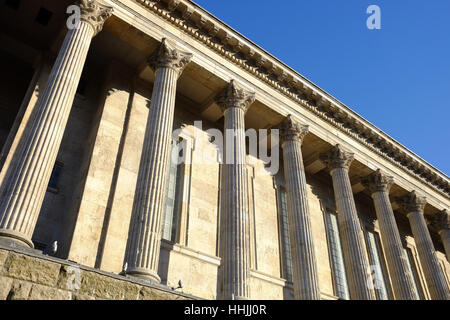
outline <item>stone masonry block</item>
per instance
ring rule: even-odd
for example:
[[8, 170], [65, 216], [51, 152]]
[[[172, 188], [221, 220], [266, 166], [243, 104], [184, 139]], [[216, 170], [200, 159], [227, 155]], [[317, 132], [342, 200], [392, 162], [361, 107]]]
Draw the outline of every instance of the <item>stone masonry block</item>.
[[60, 265], [55, 263], [40, 259], [10, 252], [9, 256], [4, 265], [4, 275], [18, 279], [51, 286], [55, 286], [57, 281], [60, 268]]
[[92, 272], [88, 272], [84, 271], [81, 275], [81, 287], [79, 293], [85, 295], [92, 296], [96, 298], [102, 299], [123, 300], [137, 300], [140, 289], [140, 286], [126, 281], [122, 281]]
[[13, 282], [6, 298], [8, 300], [27, 300], [28, 298], [32, 283], [18, 280], [13, 280]]
[[72, 298], [72, 293], [68, 291], [64, 291], [59, 289], [41, 285], [35, 284], [33, 284], [28, 300], [71, 300]]
[[13, 281], [13, 279], [5, 277], [0, 276], [0, 300], [6, 300], [10, 291]]
[[147, 287], [143, 287], [139, 293], [139, 300], [189, 300], [188, 298], [181, 296], [172, 294], [159, 290], [152, 288]]
[[4, 250], [0, 250], [0, 274], [1, 274], [3, 267], [4, 264], [8, 255], [8, 251]]

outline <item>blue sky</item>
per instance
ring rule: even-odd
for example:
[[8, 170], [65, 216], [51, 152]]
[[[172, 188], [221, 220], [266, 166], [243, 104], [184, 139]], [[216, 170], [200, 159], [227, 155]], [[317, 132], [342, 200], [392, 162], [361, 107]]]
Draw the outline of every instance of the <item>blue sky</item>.
[[[316, 0], [312, 1], [294, 0], [275, 1], [271, 0], [193, 0], [217, 17], [325, 90], [428, 162], [446, 174], [450, 176], [450, 4], [450, 0], [371, 0]], [[374, 4], [381, 8], [381, 30], [369, 30], [366, 26], [366, 21], [369, 16], [366, 12], [367, 7]]]

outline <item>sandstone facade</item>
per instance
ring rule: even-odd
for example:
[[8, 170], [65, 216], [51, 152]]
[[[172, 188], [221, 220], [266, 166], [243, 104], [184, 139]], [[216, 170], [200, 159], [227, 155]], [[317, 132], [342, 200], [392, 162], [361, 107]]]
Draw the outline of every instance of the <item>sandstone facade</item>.
[[[1, 60], [5, 65], [0, 80], [1, 131], [0, 216], [0, 241], [17, 246], [0, 245], [0, 299], [413, 299], [449, 299], [450, 267], [449, 238], [450, 179], [315, 85], [188, 0], [83, 0], [77, 3], [82, 13], [79, 28], [67, 30], [64, 12], [73, 1], [50, 1], [45, 10], [53, 12], [48, 21], [28, 19], [29, 14], [39, 15], [43, 8], [35, 2], [21, 1], [18, 7], [2, 4], [0, 18], [10, 27], [2, 37]], [[258, 135], [258, 139], [279, 151], [279, 170], [272, 171], [270, 165], [252, 153], [245, 137], [244, 129], [281, 131], [280, 141]], [[231, 153], [240, 163], [220, 164], [227, 152], [222, 153], [217, 131], [225, 133], [227, 129], [239, 130]], [[58, 251], [51, 257], [38, 253], [47, 250], [58, 240]], [[17, 21], [24, 21], [20, 34], [12, 32]], [[181, 157], [183, 163], [173, 164], [172, 153]], [[181, 279], [182, 293], [172, 290]], [[71, 280], [75, 272], [79, 283]]]

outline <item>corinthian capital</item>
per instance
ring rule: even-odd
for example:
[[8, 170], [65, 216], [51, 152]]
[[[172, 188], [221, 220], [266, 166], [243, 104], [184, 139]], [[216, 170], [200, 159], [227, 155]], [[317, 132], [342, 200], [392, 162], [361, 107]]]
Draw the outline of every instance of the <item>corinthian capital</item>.
[[389, 192], [390, 189], [394, 181], [393, 177], [382, 174], [380, 170], [379, 169], [367, 177], [363, 178], [361, 182], [365, 188], [366, 187], [369, 191], [371, 195], [372, 194], [376, 192]]
[[302, 142], [304, 138], [309, 132], [309, 126], [306, 125], [302, 125], [297, 122], [293, 120], [291, 115], [288, 115], [286, 119], [281, 123], [280, 128], [280, 132], [281, 138], [283, 142], [288, 141], [298, 141]]
[[188, 63], [191, 61], [192, 55], [191, 53], [183, 52], [177, 49], [172, 47], [165, 38], [164, 38], [158, 48], [153, 54], [148, 61], [149, 66], [156, 72], [159, 68], [171, 68], [177, 71], [179, 75], [180, 75]]
[[223, 112], [230, 108], [241, 108], [246, 112], [251, 104], [255, 101], [255, 94], [251, 92], [245, 90], [237, 86], [234, 80], [231, 80], [228, 86], [220, 93], [216, 96], [215, 101], [219, 106]]
[[446, 211], [448, 210], [444, 210], [429, 218], [429, 220], [430, 224], [436, 229], [439, 231], [446, 230], [450, 229], [450, 214]]
[[351, 164], [354, 159], [354, 153], [345, 151], [339, 144], [335, 146], [328, 152], [320, 154], [320, 160], [331, 170], [339, 168], [349, 169]]
[[101, 4], [96, 0], [79, 0], [78, 3], [81, 13], [80, 20], [85, 22], [89, 24], [93, 27], [94, 31], [94, 36], [98, 34], [102, 29], [105, 21], [111, 16], [113, 12], [113, 8]]
[[409, 193], [405, 197], [401, 198], [397, 198], [396, 202], [399, 206], [401, 210], [408, 214], [408, 213], [415, 212], [419, 212], [423, 213], [424, 208], [427, 202], [426, 201], [426, 197], [422, 196], [420, 196], [415, 192], [417, 191], [413, 191]]

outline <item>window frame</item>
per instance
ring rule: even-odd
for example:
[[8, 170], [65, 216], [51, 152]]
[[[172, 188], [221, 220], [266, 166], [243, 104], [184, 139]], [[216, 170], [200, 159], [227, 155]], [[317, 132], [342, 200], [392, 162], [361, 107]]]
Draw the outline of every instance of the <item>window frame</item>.
[[[60, 161], [56, 160], [53, 167], [47, 187], [47, 191], [56, 194], [58, 194], [60, 190], [59, 183], [61, 178], [61, 174], [64, 167], [64, 163]], [[56, 181], [53, 185], [52, 180], [53, 179], [57, 180]], [[60, 168], [59, 169], [57, 173], [56, 168]], [[55, 179], [54, 175], [57, 174]]]
[[373, 226], [369, 226], [368, 224], [363, 222], [363, 230], [366, 250], [370, 265], [374, 265], [373, 256], [371, 252], [371, 245], [369, 245], [369, 233], [372, 233], [374, 236], [374, 243], [376, 252], [380, 264], [380, 268], [381, 276], [383, 280], [387, 296], [387, 299], [381, 299], [379, 289], [375, 288], [374, 289], [375, 294], [378, 300], [390, 300], [394, 299], [394, 297], [390, 278], [389, 271], [387, 267], [386, 258], [383, 247], [382, 243], [381, 236], [378, 229]]
[[[345, 260], [341, 238], [341, 232], [339, 228], [338, 214], [335, 210], [325, 207], [321, 204], [321, 208], [322, 208], [327, 245], [330, 267], [332, 275], [333, 288], [333, 292], [335, 296], [342, 300], [349, 300], [351, 299], [347, 272], [345, 264]], [[335, 260], [332, 250], [330, 241], [331, 233], [329, 229], [329, 225], [327, 221], [327, 215], [333, 215], [336, 219], [336, 223], [338, 230], [337, 236], [339, 240], [339, 245], [341, 249], [342, 259], [342, 265], [345, 278], [345, 284], [344, 293], [341, 297], [338, 287], [341, 286], [337, 282], [337, 275], [336, 271]]]
[[[278, 228], [279, 238], [280, 262], [280, 276], [284, 279], [289, 283], [293, 283], [293, 269], [292, 254], [292, 250], [289, 227], [289, 213], [287, 196], [287, 192], [285, 186], [281, 184], [276, 184], [276, 191], [277, 213]], [[283, 215], [281, 203], [281, 197], [283, 191], [286, 199], [286, 219], [283, 218]], [[287, 228], [287, 236], [285, 233], [285, 228], [284, 223]], [[285, 239], [288, 239], [290, 243], [286, 243]], [[290, 267], [290, 275], [288, 270]], [[288, 247], [289, 252], [286, 252]]]
[[[166, 200], [164, 204], [164, 214], [162, 224], [161, 236], [162, 240], [166, 241], [173, 244], [175, 243], [187, 246], [188, 238], [187, 240], [188, 231], [187, 233], [189, 210], [192, 163], [192, 156], [194, 149], [194, 145], [192, 136], [183, 131], [175, 138], [171, 138], [171, 149], [170, 156], [171, 158], [175, 142], [177, 146], [179, 146], [184, 143], [185, 144], [183, 148], [180, 147], [178, 153], [182, 150], [184, 151], [183, 155], [184, 159], [182, 163], [177, 165], [177, 172], [175, 178], [175, 183], [174, 206], [172, 214], [172, 222], [170, 234], [170, 239], [164, 238], [164, 227], [167, 214], [167, 193], [170, 186], [167, 185], [166, 192]], [[167, 184], [169, 185], [170, 172], [169, 172]], [[169, 167], [173, 165], [170, 157]]]

